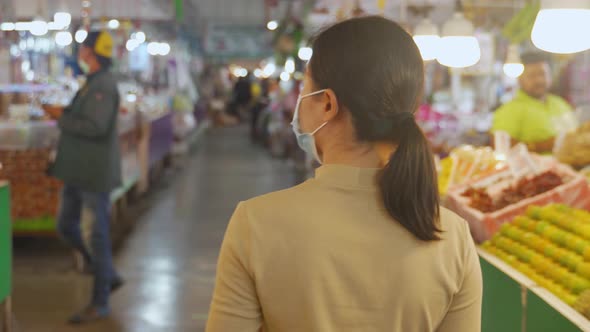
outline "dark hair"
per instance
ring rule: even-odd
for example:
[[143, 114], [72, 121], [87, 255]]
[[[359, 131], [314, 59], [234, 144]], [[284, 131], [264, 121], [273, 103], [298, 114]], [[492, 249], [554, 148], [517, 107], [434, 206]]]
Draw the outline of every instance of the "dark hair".
[[522, 54], [521, 55], [521, 60], [523, 64], [532, 64], [539, 63], [543, 62], [548, 63], [550, 62], [550, 58], [548, 54], [543, 52], [537, 51], [529, 51]]
[[95, 54], [97, 60], [101, 67], [101, 70], [107, 70], [111, 68], [113, 64], [113, 63], [112, 59], [98, 55]]
[[411, 36], [399, 24], [381, 17], [372, 16], [352, 19], [338, 23], [321, 32], [313, 41], [313, 55], [310, 61], [311, 76], [318, 89], [332, 89], [342, 107], [351, 113], [358, 140], [368, 142], [391, 142], [398, 146], [378, 178], [385, 207], [393, 218], [420, 240], [430, 241], [439, 239], [439, 200], [437, 176], [433, 157], [427, 140], [414, 118], [423, 91], [424, 77], [423, 61], [419, 51]]

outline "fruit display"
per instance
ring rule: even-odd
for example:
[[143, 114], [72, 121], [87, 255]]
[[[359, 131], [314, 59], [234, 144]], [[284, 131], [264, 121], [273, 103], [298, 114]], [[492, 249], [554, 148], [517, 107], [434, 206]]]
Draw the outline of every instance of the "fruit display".
[[48, 216], [55, 216], [57, 211], [59, 196], [62, 185], [59, 181], [46, 175], [46, 171], [50, 157], [51, 149], [30, 149], [19, 151], [10, 151], [0, 150], [0, 180], [6, 180], [10, 183], [11, 189], [11, 211], [13, 219], [29, 219]]
[[568, 133], [557, 142], [555, 149], [554, 154], [559, 161], [577, 168], [581, 168], [590, 164], [590, 122], [586, 122], [577, 129], [576, 131]]
[[590, 209], [590, 187], [585, 177], [574, 171], [569, 167], [558, 163], [554, 160], [546, 159], [543, 163], [539, 163], [541, 171], [515, 179], [512, 169], [499, 172], [464, 186], [452, 189], [448, 192], [444, 202], [445, 206], [468, 221], [473, 238], [479, 243], [489, 239], [499, 230], [503, 223], [507, 222], [524, 213], [530, 205], [545, 205], [553, 203], [563, 203], [576, 208], [585, 209]]
[[491, 239], [483, 244], [482, 248], [506, 262], [538, 284], [546, 289], [581, 313], [590, 319], [590, 213], [559, 204], [552, 204], [544, 207], [530, 206], [525, 215], [517, 217], [510, 223], [503, 224], [499, 232]]
[[504, 162], [498, 160], [493, 150], [488, 147], [480, 148], [476, 148], [472, 146], [466, 145], [455, 149], [451, 152], [450, 156], [442, 160], [440, 164], [439, 176], [439, 192], [444, 195], [449, 188], [464, 184], [470, 181], [482, 178], [500, 170], [505, 166]]
[[438, 174], [438, 179], [439, 195], [445, 195], [448, 189], [451, 171], [452, 171], [453, 162], [451, 158], [448, 157], [441, 160], [440, 164], [440, 168]]
[[519, 202], [527, 198], [533, 197], [546, 192], [559, 186], [564, 183], [560, 175], [553, 171], [549, 170], [540, 174], [529, 177], [524, 177], [520, 179], [515, 183], [503, 189], [496, 197], [492, 197], [486, 188], [479, 188], [469, 187], [461, 195], [470, 199], [469, 205], [478, 210], [484, 212], [491, 212], [499, 210], [505, 207]]

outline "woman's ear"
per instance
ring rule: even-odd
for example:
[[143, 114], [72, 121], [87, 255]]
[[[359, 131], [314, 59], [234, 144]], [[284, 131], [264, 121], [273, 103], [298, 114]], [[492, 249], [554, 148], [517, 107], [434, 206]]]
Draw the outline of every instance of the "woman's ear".
[[324, 93], [324, 122], [327, 122], [333, 119], [338, 115], [339, 111], [339, 104], [336, 95], [333, 90], [329, 89], [327, 89]]

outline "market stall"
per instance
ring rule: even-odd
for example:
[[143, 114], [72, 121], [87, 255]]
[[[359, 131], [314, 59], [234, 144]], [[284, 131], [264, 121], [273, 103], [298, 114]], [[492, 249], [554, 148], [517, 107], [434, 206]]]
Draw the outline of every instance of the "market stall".
[[554, 295], [496, 257], [479, 248], [480, 263], [482, 270], [484, 287], [482, 319], [482, 332], [509, 331], [528, 331], [532, 332], [553, 331], [567, 332], [572, 331], [590, 331], [590, 321]]
[[[533, 314], [535, 306], [544, 311], [545, 315], [536, 315], [525, 321], [552, 331], [576, 331], [575, 326], [585, 331], [590, 330], [590, 323], [587, 319], [590, 315], [590, 230], [590, 213], [584, 210], [575, 209], [565, 205], [553, 204], [542, 207], [534, 206], [529, 207], [526, 213], [503, 225], [501, 230], [490, 240], [484, 243], [479, 252], [482, 259], [482, 268], [485, 279], [492, 280], [485, 286], [491, 289], [507, 289], [507, 278], [503, 276], [493, 276], [498, 270], [504, 273], [514, 281], [546, 302], [545, 307], [534, 301], [530, 302]], [[552, 319], [542, 323], [548, 316]], [[530, 311], [524, 311], [526, 316]], [[505, 297], [498, 300], [507, 300]], [[523, 306], [528, 302], [523, 301]]]
[[[8, 115], [0, 124], [0, 162], [3, 166], [0, 170], [0, 179], [10, 182], [12, 189], [12, 196], [11, 212], [13, 220], [13, 232], [17, 235], [55, 235], [55, 222], [62, 183], [46, 174], [59, 137], [59, 131], [56, 120], [71, 96], [62, 95], [58, 100], [54, 94], [56, 87], [49, 85], [16, 85], [3, 87], [2, 96], [12, 95], [8, 99], [13, 101], [5, 106]], [[124, 85], [120, 89], [122, 95], [126, 97], [122, 103], [118, 121], [121, 153], [123, 182], [122, 186], [112, 192], [111, 200], [114, 204], [133, 188], [146, 176], [154, 165], [164, 159], [170, 153], [174, 137], [168, 99], [165, 94], [145, 96], [133, 95], [133, 99], [127, 96], [128, 87]], [[22, 94], [19, 100], [14, 97], [15, 92]], [[142, 162], [143, 155], [147, 157], [146, 161]]]

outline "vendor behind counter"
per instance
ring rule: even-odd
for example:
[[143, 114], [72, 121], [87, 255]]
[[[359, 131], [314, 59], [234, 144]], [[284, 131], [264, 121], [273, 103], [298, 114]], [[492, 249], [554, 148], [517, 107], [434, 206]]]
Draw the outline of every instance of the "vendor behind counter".
[[571, 106], [565, 100], [558, 96], [548, 93], [552, 83], [548, 54], [536, 52], [534, 53], [525, 53], [521, 57], [525, 69], [519, 80], [520, 89], [513, 100], [500, 107], [494, 115], [492, 131], [505, 131], [510, 135], [514, 143], [521, 142], [527, 144], [529, 150], [540, 153], [552, 152], [555, 139], [560, 130], [570, 127], [573, 120], [575, 122]]

